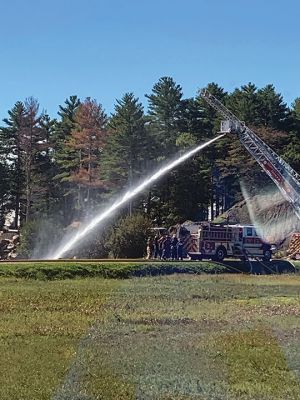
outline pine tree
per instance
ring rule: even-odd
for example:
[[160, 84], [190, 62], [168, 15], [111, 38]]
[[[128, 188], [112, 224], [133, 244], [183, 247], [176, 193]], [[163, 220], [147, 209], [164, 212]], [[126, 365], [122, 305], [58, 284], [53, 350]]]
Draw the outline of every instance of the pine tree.
[[9, 167], [6, 161], [1, 159], [0, 164], [0, 177], [1, 175], [0, 184], [0, 229], [2, 229], [5, 222], [5, 219], [6, 215], [10, 208], [10, 201], [9, 197], [10, 193], [10, 174]]
[[[242, 197], [239, 189], [239, 181], [244, 180], [248, 182], [249, 190], [253, 194], [268, 186], [271, 182], [267, 175], [262, 170], [256, 161], [246, 150], [240, 143], [236, 143], [236, 141], [230, 140], [229, 142], [227, 158], [217, 160], [217, 163], [221, 170], [224, 177], [228, 178], [236, 189], [234, 200], [237, 201]], [[257, 127], [255, 130], [258, 136], [279, 154], [282, 154], [282, 148], [283, 148], [288, 136], [286, 132], [277, 131], [264, 127]]]
[[77, 189], [76, 185], [72, 182], [69, 179], [78, 166], [79, 161], [78, 152], [67, 145], [70, 138], [71, 132], [75, 127], [75, 115], [80, 103], [80, 101], [77, 96], [70, 96], [70, 98], [66, 99], [64, 105], [60, 105], [58, 113], [60, 120], [55, 123], [54, 130], [52, 137], [52, 147], [54, 150], [54, 156], [56, 172], [54, 178], [57, 192], [61, 194], [58, 199], [58, 208], [60, 213], [63, 218], [66, 225], [72, 221], [73, 217], [73, 210], [75, 209]]
[[286, 160], [300, 175], [300, 98], [296, 98], [292, 106], [290, 123], [291, 121], [291, 131], [289, 134], [289, 140], [285, 148], [284, 147], [284, 152], [283, 156]]
[[145, 169], [147, 157], [149, 156], [149, 148], [150, 140], [146, 126], [146, 121], [142, 105], [137, 98], [134, 97], [133, 93], [126, 93], [121, 100], [117, 100], [115, 107], [115, 111], [109, 123], [110, 131], [104, 151], [104, 157], [106, 177], [118, 186], [121, 187], [128, 183], [130, 184], [141, 176], [142, 171]]
[[14, 227], [17, 228], [23, 221], [28, 222], [31, 217], [33, 209], [33, 203], [36, 203], [35, 195], [39, 197], [43, 190], [38, 179], [39, 156], [43, 150], [44, 142], [44, 134], [41, 125], [42, 115], [38, 114], [39, 105], [36, 99], [32, 98], [27, 98], [24, 103], [20, 102], [16, 103], [12, 110], [8, 112], [9, 117], [4, 120], [5, 126], [1, 128], [1, 153], [5, 157], [10, 170], [10, 179], [9, 196], [11, 203], [11, 207], [14, 211]]
[[[287, 135], [279, 130], [280, 127], [286, 126], [289, 116], [289, 112], [280, 95], [276, 94], [273, 85], [268, 85], [262, 89], [257, 90], [257, 87], [253, 84], [252, 83], [235, 90], [227, 99], [227, 104], [228, 108], [256, 132], [261, 136], [264, 141], [280, 153], [288, 139]], [[241, 195], [239, 187], [239, 180], [246, 179], [249, 183], [249, 188], [254, 192], [269, 184], [269, 180], [255, 161], [241, 145], [237, 137], [233, 134], [229, 141], [227, 136], [226, 141], [224, 157], [218, 157], [217, 164], [221, 170], [222, 176], [227, 185], [226, 189], [231, 194], [233, 201], [239, 200]]]
[[41, 126], [42, 115], [39, 115], [39, 105], [36, 99], [31, 97], [25, 100], [25, 113], [24, 124], [20, 143], [23, 154], [23, 163], [25, 179], [25, 196], [26, 200], [25, 207], [25, 222], [29, 221], [32, 215], [33, 198], [36, 194], [39, 197], [43, 190], [40, 186], [37, 177], [38, 172], [37, 171], [38, 167], [37, 164], [38, 154], [43, 150], [44, 132]]
[[22, 154], [21, 137], [25, 128], [25, 121], [24, 123], [26, 112], [23, 102], [18, 101], [12, 109], [8, 111], [8, 117], [3, 120], [5, 126], [0, 129], [1, 156], [4, 157], [9, 166], [10, 173], [9, 194], [10, 207], [14, 210], [14, 222], [13, 224], [14, 228], [18, 228], [22, 206], [22, 198], [24, 191], [24, 185], [25, 177], [23, 165]]
[[59, 109], [58, 114], [61, 119], [57, 124], [55, 131], [55, 140], [63, 144], [68, 136], [70, 136], [71, 131], [74, 127], [75, 123], [75, 114], [80, 104], [80, 99], [76, 95], [72, 95], [67, 99], [65, 101], [65, 105], [59, 105]]
[[159, 143], [162, 156], [173, 155], [176, 150], [176, 140], [180, 132], [180, 122], [182, 111], [182, 88], [170, 77], [162, 77], [153, 87], [151, 95], [145, 95], [149, 102], [149, 115], [153, 130], [155, 132], [157, 139], [157, 143]]
[[87, 98], [84, 102], [80, 104], [76, 112], [75, 119], [75, 126], [71, 132], [70, 138], [66, 145], [79, 154], [77, 168], [73, 171], [69, 177], [69, 181], [75, 183], [78, 187], [78, 209], [82, 208], [82, 199], [86, 202], [87, 208], [90, 210], [92, 202], [96, 200], [97, 194], [100, 188], [103, 188], [103, 182], [100, 178], [101, 156], [106, 135], [106, 131], [107, 117], [103, 110], [101, 105], [94, 100]]
[[282, 96], [276, 92], [273, 85], [268, 85], [263, 88], [258, 90], [257, 95], [259, 103], [259, 123], [266, 127], [268, 127], [279, 130], [288, 129], [290, 124], [289, 118], [290, 114], [289, 110], [287, 106], [283, 101]]
[[298, 124], [300, 124], [300, 99], [298, 96], [298, 99], [297, 97], [292, 105], [292, 116], [294, 120], [295, 124], [297, 127], [298, 129]]
[[[204, 154], [206, 155], [205, 161], [207, 164], [207, 183], [206, 188], [211, 211], [210, 213], [213, 220], [215, 211], [216, 208], [216, 217], [220, 213], [220, 208], [223, 209], [228, 202], [228, 197], [224, 195], [227, 193], [226, 186], [226, 182], [221, 175], [218, 164], [216, 163], [216, 159], [226, 157], [228, 146], [227, 138], [224, 138], [215, 143], [211, 148], [206, 149]], [[198, 94], [196, 99], [200, 113], [203, 126], [204, 137], [210, 138], [216, 135], [220, 130], [221, 116]], [[206, 89], [219, 100], [225, 104], [229, 95], [224, 90], [224, 89], [214, 82], [207, 85]]]
[[260, 120], [259, 117], [259, 111], [260, 105], [259, 98], [256, 85], [249, 83], [241, 87], [241, 89], [235, 89], [233, 93], [227, 98], [226, 104], [231, 111], [242, 121], [249, 125], [258, 125]]
[[57, 210], [56, 206], [58, 201], [59, 194], [55, 185], [54, 178], [56, 171], [53, 155], [54, 152], [52, 147], [54, 128], [57, 121], [52, 119], [46, 113], [41, 117], [40, 126], [43, 140], [40, 144], [40, 150], [36, 157], [36, 171], [40, 189], [39, 194], [40, 194], [39, 198], [36, 198], [34, 206], [35, 210], [40, 213], [45, 217], [50, 217], [53, 212], [54, 214]]
[[[200, 95], [201, 90], [200, 90], [195, 100], [197, 105], [202, 123], [202, 135], [209, 138], [215, 135], [219, 131], [221, 118], [217, 112], [217, 111], [212, 108]], [[208, 84], [205, 88], [215, 97], [220, 101], [224, 103], [226, 102], [228, 94], [224, 90], [224, 89], [217, 84], [213, 82]]]
[[106, 179], [110, 184], [111, 190], [123, 188], [127, 185], [129, 187], [143, 175], [151, 162], [153, 146], [150, 132], [146, 127], [146, 121], [142, 105], [137, 98], [134, 97], [133, 93], [126, 93], [121, 100], [117, 100], [115, 107], [115, 111], [109, 123], [109, 132], [103, 154], [103, 161], [104, 175]]
[[192, 135], [199, 141], [205, 138], [205, 127], [204, 122], [202, 116], [202, 111], [199, 106], [199, 104], [197, 100], [193, 98], [189, 98], [187, 99], [182, 99], [180, 107], [180, 117], [178, 123], [179, 133], [176, 140], [176, 146], [178, 146], [177, 142], [180, 135], [188, 133]]
[[[180, 117], [184, 115], [187, 116], [186, 109], [187, 103], [183, 104], [182, 99], [182, 88], [170, 77], [163, 77], [153, 86], [152, 93], [145, 96], [148, 100], [148, 108], [150, 125], [149, 126], [153, 135], [157, 149], [157, 159], [160, 161], [174, 156], [178, 150], [176, 142], [179, 137], [186, 129], [187, 122]], [[169, 188], [171, 181], [171, 175], [164, 177], [156, 184], [152, 188], [148, 201], [147, 210], [151, 217], [159, 224], [165, 221], [170, 212], [169, 205], [169, 196], [171, 191]]]

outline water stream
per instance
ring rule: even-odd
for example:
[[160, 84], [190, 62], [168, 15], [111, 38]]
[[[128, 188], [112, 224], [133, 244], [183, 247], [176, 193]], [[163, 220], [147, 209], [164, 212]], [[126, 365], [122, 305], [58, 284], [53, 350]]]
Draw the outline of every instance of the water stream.
[[105, 210], [97, 215], [88, 223], [66, 242], [63, 239], [61, 245], [54, 253], [47, 256], [44, 258], [53, 259], [59, 259], [70, 250], [74, 247], [76, 243], [82, 239], [104, 220], [110, 217], [118, 209], [130, 200], [142, 192], [149, 186], [164, 175], [197, 153], [217, 140], [224, 136], [224, 133], [208, 141], [185, 153], [175, 160], [168, 163], [143, 181], [121, 196], [109, 207]]

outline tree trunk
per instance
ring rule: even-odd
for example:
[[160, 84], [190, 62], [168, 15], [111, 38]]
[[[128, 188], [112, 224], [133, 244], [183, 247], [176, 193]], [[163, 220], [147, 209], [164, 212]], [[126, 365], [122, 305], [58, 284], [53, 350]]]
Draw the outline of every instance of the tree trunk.
[[20, 206], [20, 195], [18, 190], [16, 194], [15, 204], [15, 208], [14, 225], [14, 229], [18, 229], [19, 223]]
[[[132, 182], [133, 178], [132, 173], [132, 164], [130, 164], [129, 171], [129, 192], [132, 188]], [[130, 200], [129, 203], [129, 209], [128, 207], [129, 212], [129, 216], [132, 216], [132, 200]]]
[[213, 171], [211, 167], [211, 188], [210, 201], [211, 221], [215, 220], [214, 219], [214, 186]]
[[31, 153], [28, 157], [27, 155], [26, 170], [26, 205], [25, 220], [26, 224], [28, 222], [30, 218], [31, 208]]
[[217, 187], [216, 192], [215, 204], [216, 206], [216, 216], [217, 218], [220, 214], [220, 200], [219, 191]]
[[15, 203], [15, 212], [14, 225], [14, 229], [18, 229], [18, 228], [21, 224], [20, 209], [21, 193], [23, 185], [22, 178], [21, 154], [21, 151], [19, 139], [18, 137], [17, 142], [17, 149], [16, 170], [16, 186], [17, 184]]
[[151, 210], [151, 190], [149, 190], [147, 198], [146, 212], [149, 217]]

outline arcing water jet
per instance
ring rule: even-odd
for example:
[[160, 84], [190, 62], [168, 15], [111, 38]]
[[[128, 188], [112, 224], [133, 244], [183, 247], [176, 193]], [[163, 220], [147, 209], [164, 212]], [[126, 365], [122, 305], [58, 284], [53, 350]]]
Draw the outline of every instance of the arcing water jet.
[[79, 231], [66, 243], [60, 246], [54, 254], [50, 254], [49, 257], [44, 258], [59, 259], [66, 253], [73, 248], [78, 241], [83, 238], [99, 224], [113, 214], [113, 213], [127, 202], [136, 196], [161, 177], [197, 153], [217, 140], [224, 136], [224, 133], [207, 142], [202, 144], [195, 148], [189, 151], [160, 169], [152, 175], [147, 178], [141, 183], [132, 189], [127, 192], [122, 196], [103, 212], [97, 215], [83, 228]]

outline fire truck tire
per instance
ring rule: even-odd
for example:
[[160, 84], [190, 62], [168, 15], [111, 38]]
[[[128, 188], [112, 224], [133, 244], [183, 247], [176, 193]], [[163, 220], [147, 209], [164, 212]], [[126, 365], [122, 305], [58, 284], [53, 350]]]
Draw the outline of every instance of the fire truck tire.
[[270, 261], [272, 256], [272, 254], [270, 250], [266, 250], [264, 251], [263, 260], [266, 261]]
[[221, 246], [217, 248], [214, 258], [217, 261], [223, 261], [223, 260], [227, 255], [226, 249], [222, 246]]

